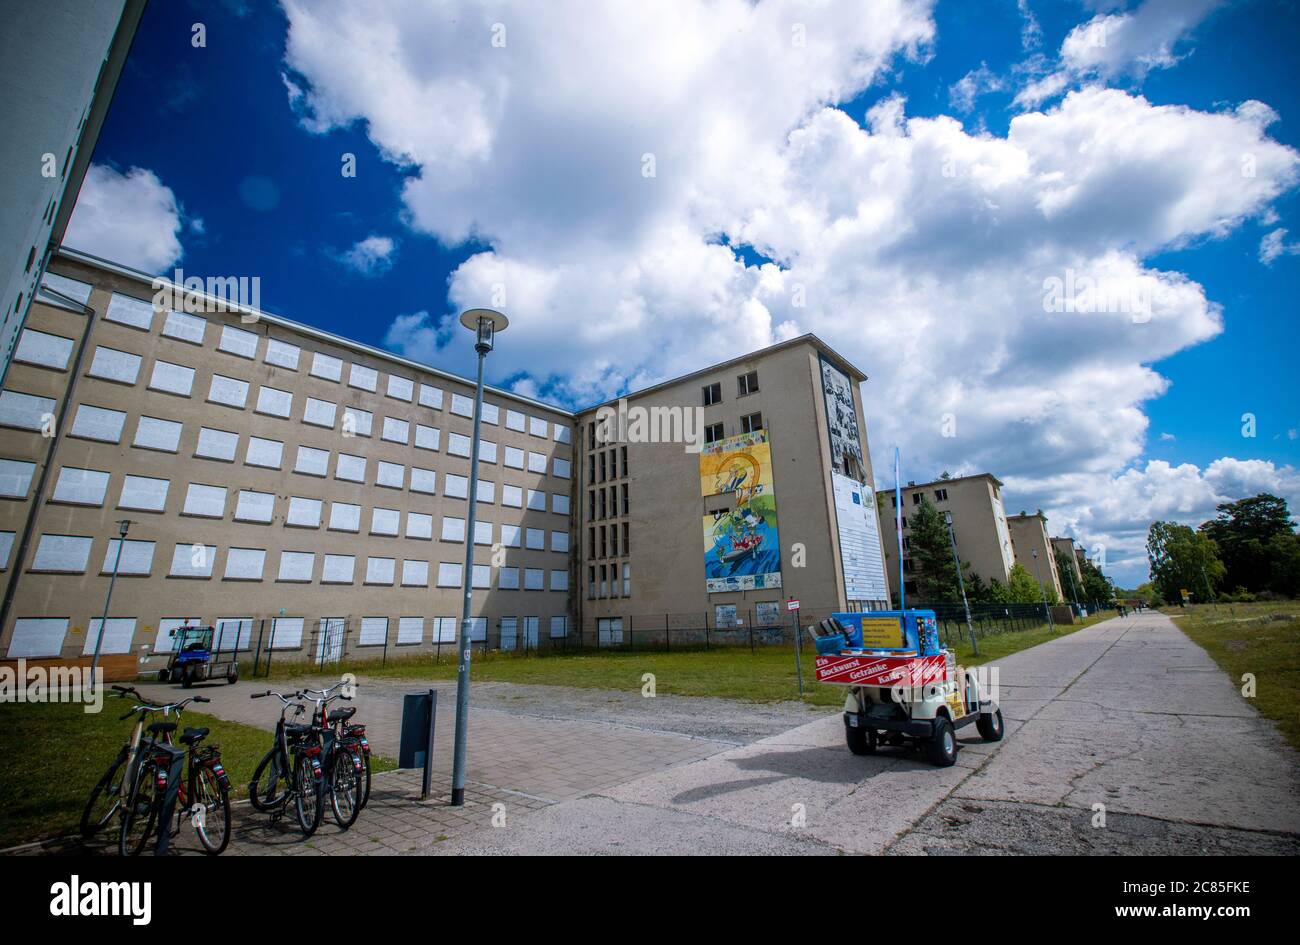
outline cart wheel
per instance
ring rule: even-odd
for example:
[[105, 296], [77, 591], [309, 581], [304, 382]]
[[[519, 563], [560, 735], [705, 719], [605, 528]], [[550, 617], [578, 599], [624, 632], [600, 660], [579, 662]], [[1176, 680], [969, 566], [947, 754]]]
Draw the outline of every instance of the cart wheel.
[[235, 665], [227, 676], [227, 682], [232, 685], [238, 682], [239, 676], [238, 666]]
[[846, 740], [850, 751], [856, 756], [876, 754], [877, 743], [876, 732], [870, 729], [849, 727], [846, 723], [845, 728]]
[[992, 714], [981, 714], [976, 722], [977, 730], [985, 742], [996, 742], [1002, 739], [1004, 732], [1003, 716], [999, 708]]
[[165, 668], [160, 670], [158, 674], [159, 682], [164, 683], [168, 682], [169, 674], [168, 670]]
[[181, 676], [180, 680], [182, 687], [187, 689], [192, 687], [194, 680], [194, 674], [188, 668], [181, 671]]
[[951, 722], [945, 717], [939, 716], [934, 722], [932, 738], [926, 743], [926, 752], [929, 761], [936, 766], [943, 767], [951, 766], [955, 763], [957, 751], [955, 732]]

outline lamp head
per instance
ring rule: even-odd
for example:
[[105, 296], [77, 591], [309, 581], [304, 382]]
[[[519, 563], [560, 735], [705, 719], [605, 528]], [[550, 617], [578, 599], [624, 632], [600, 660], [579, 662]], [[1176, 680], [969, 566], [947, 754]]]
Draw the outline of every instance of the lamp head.
[[951, 526], [953, 522], [952, 515], [950, 511], [944, 511], [944, 520], [946, 525]]
[[118, 523], [120, 536], [124, 538], [128, 535], [129, 528], [132, 523], [130, 520], [120, 520]]
[[495, 333], [505, 330], [508, 325], [508, 320], [504, 314], [490, 309], [472, 309], [464, 312], [460, 317], [460, 323], [476, 333], [475, 350], [482, 355], [493, 349]]

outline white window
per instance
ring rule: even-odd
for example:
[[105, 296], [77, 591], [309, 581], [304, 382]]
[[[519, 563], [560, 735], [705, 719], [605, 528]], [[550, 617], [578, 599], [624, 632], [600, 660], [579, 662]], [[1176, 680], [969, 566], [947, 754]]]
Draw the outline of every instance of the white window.
[[351, 481], [364, 483], [365, 477], [366, 461], [364, 457], [344, 453], [340, 453], [336, 463], [335, 478], [339, 480]]
[[453, 617], [435, 617], [432, 643], [453, 643], [457, 641], [458, 629], [458, 620]]
[[178, 451], [183, 424], [180, 422], [145, 416], [140, 416], [133, 444], [133, 447], [174, 453]]
[[250, 436], [246, 451], [245, 464], [251, 466], [280, 469], [282, 463], [283, 443], [279, 441]]
[[441, 533], [441, 540], [457, 542], [463, 542], [465, 538], [465, 531], [466, 521], [462, 518], [445, 516], [442, 518]]
[[175, 547], [169, 574], [175, 577], [211, 577], [215, 561], [217, 546], [185, 543], [178, 543]]
[[546, 438], [548, 434], [548, 424], [546, 419], [529, 416], [529, 435]]
[[239, 649], [246, 650], [250, 647], [253, 619], [242, 618], [218, 618], [215, 622], [214, 645], [218, 651]]
[[487, 617], [473, 617], [470, 622], [470, 637], [471, 641], [480, 642], [486, 640], [487, 630]]
[[387, 641], [388, 617], [362, 617], [358, 638], [358, 645], [382, 645]]
[[11, 531], [0, 531], [0, 571], [6, 570], [9, 566], [9, 562], [15, 538], [15, 533]]
[[545, 529], [527, 528], [525, 534], [525, 544], [527, 549], [532, 550], [545, 550]]
[[4, 459], [0, 461], [0, 496], [10, 497], [25, 498], [29, 490], [35, 467], [33, 463], [16, 460]]
[[268, 343], [264, 358], [265, 362], [292, 370], [297, 370], [301, 350], [298, 346], [274, 339], [268, 338]]
[[550, 619], [550, 637], [554, 639], [567, 637], [568, 633], [568, 618], [562, 615], [560, 616], [552, 616]]
[[378, 374], [376, 370], [354, 363], [350, 368], [348, 386], [372, 392], [376, 391]]
[[66, 304], [43, 290], [50, 289], [86, 305], [93, 290], [93, 285], [47, 271], [44, 275], [41, 282], [41, 290], [38, 295], [41, 301], [67, 308]]
[[402, 564], [402, 586], [427, 587], [429, 576], [429, 561], [405, 559]]
[[395, 558], [369, 557], [367, 563], [365, 584], [392, 585], [394, 581], [395, 567]]
[[293, 397], [290, 392], [265, 386], [259, 388], [257, 403], [255, 408], [257, 412], [287, 419], [291, 414]]
[[255, 358], [258, 344], [258, 334], [237, 328], [231, 325], [224, 325], [218, 346], [219, 350], [244, 358], [251, 359]]
[[214, 374], [211, 380], [208, 401], [236, 408], [243, 409], [247, 401], [248, 383], [242, 380]]
[[417, 539], [432, 539], [432, 531], [433, 515], [408, 511], [405, 537]]
[[137, 379], [142, 359], [139, 355], [97, 345], [89, 372], [90, 376], [126, 384], [134, 384]]
[[558, 478], [566, 479], [570, 478], [571, 463], [570, 460], [557, 457], [552, 458], [552, 475]]
[[359, 505], [337, 502], [332, 502], [330, 511], [329, 529], [350, 532], [359, 532], [361, 509]]
[[291, 496], [289, 500], [289, 504], [286, 519], [286, 525], [301, 527], [316, 528], [320, 527], [323, 504], [321, 500], [304, 497]]
[[66, 370], [74, 345], [73, 340], [62, 336], [41, 332], [31, 328], [24, 328], [14, 352], [13, 361], [61, 370]]
[[525, 416], [523, 413], [508, 409], [506, 419], [506, 427], [511, 430], [522, 432], [525, 430]]
[[330, 452], [328, 451], [299, 445], [294, 466], [294, 472], [307, 475], [311, 475], [323, 477], [327, 475]]
[[454, 393], [452, 395], [451, 412], [460, 416], [469, 417], [473, 417], [473, 399], [460, 394]]
[[172, 636], [172, 631], [184, 627], [195, 627], [203, 625], [202, 620], [196, 617], [188, 618], [161, 618], [158, 623], [157, 634], [153, 649], [155, 653], [170, 653], [175, 649], [176, 638]]
[[440, 446], [440, 429], [418, 424], [416, 426], [415, 447], [435, 451], [439, 450]]
[[568, 553], [570, 546], [570, 537], [568, 532], [556, 531], [551, 531], [551, 551], [555, 552]]
[[546, 499], [547, 493], [537, 490], [527, 490], [527, 507], [529, 510], [546, 511]]
[[118, 508], [160, 512], [164, 510], [169, 484], [169, 480], [138, 476], [127, 475], [124, 479]]
[[388, 417], [383, 418], [382, 439], [388, 441], [407, 445], [409, 438], [409, 421]]
[[488, 565], [480, 565], [476, 564], [472, 566], [471, 583], [473, 589], [490, 589], [491, 585], [491, 567]]
[[107, 310], [104, 316], [106, 320], [128, 325], [135, 328], [147, 331], [151, 329], [154, 312], [152, 301], [138, 299], [123, 295], [113, 293]]
[[204, 318], [189, 313], [174, 311], [168, 311], [161, 334], [165, 336], [181, 340], [193, 344], [199, 345], [203, 343], [207, 322]]
[[239, 438], [237, 433], [202, 427], [199, 436], [195, 456], [233, 462], [235, 458]]
[[528, 470], [531, 472], [545, 473], [547, 468], [547, 460], [544, 454], [528, 451]]
[[571, 442], [571, 428], [556, 423], [553, 428], [554, 430], [554, 440], [560, 443], [567, 444]]
[[455, 498], [467, 499], [468, 493], [468, 478], [462, 476], [447, 474], [444, 478], [444, 495]]
[[120, 441], [123, 427], [126, 416], [124, 412], [83, 404], [78, 407], [73, 423], [70, 435], [74, 437], [105, 442], [116, 443]]
[[412, 379], [402, 377], [395, 375], [388, 375], [386, 393], [388, 397], [408, 402], [412, 400], [414, 383]]
[[308, 397], [304, 411], [303, 422], [309, 424], [333, 429], [338, 405], [332, 402]]
[[149, 384], [149, 389], [187, 397], [191, 395], [195, 373], [193, 368], [158, 360], [154, 365]]
[[567, 570], [551, 570], [549, 587], [551, 591], [567, 591], [569, 574]]
[[41, 431], [48, 417], [52, 422], [55, 400], [4, 389], [0, 394], [0, 426], [5, 426], [34, 431]]
[[339, 359], [316, 351], [313, 357], [312, 366], [309, 373], [313, 376], [335, 382], [340, 381], [343, 362]]
[[479, 460], [482, 462], [495, 464], [497, 461], [497, 444], [488, 440], [480, 439], [479, 450]]
[[52, 497], [53, 501], [79, 505], [100, 506], [104, 503], [110, 476], [109, 472], [63, 466], [58, 476]]
[[273, 618], [270, 649], [281, 649], [296, 650], [301, 648], [301, 644], [305, 620], [300, 617]]
[[222, 518], [224, 514], [227, 496], [227, 489], [223, 487], [193, 483], [189, 483], [183, 506], [182, 514], [201, 517]]
[[495, 502], [495, 482], [484, 480], [478, 480], [476, 486], [476, 498], [478, 502], [491, 504]]
[[6, 656], [10, 659], [59, 656], [69, 623], [67, 618], [19, 618], [15, 620], [13, 632]]
[[238, 521], [261, 523], [271, 523], [274, 511], [275, 494], [259, 492], [250, 490], [241, 490], [238, 495], [234, 519]]
[[552, 494], [551, 499], [551, 512], [568, 516], [570, 509], [569, 496], [561, 494]]
[[520, 577], [519, 568], [511, 566], [509, 567], [501, 567], [498, 572], [498, 589], [519, 589], [520, 585]]
[[477, 545], [491, 546], [493, 535], [493, 522], [475, 521], [474, 542]]
[[521, 536], [522, 530], [520, 526], [504, 524], [500, 524], [502, 545], [508, 548], [519, 548], [521, 545]]
[[265, 549], [238, 548], [232, 547], [228, 549], [224, 575], [225, 579], [262, 581], [266, 553]]
[[451, 432], [449, 435], [447, 451], [449, 455], [468, 458], [470, 454], [471, 438], [462, 434]]
[[499, 409], [496, 405], [490, 404], [485, 402], [482, 406], [482, 422], [493, 425], [499, 425]]
[[401, 489], [405, 486], [405, 465], [383, 461], [379, 461], [375, 485], [392, 488]]
[[345, 407], [343, 413], [343, 433], [368, 437], [372, 435], [373, 414], [368, 411], [353, 407]]
[[[83, 646], [83, 655], [90, 655], [95, 652], [97, 645], [101, 654], [120, 654], [129, 653], [137, 622], [136, 618], [109, 618], [106, 623], [100, 618], [91, 618]], [[101, 624], [103, 631], [101, 639]]]
[[328, 584], [352, 584], [355, 567], [355, 556], [346, 555], [325, 554], [321, 582]]
[[517, 447], [505, 446], [504, 466], [511, 468], [523, 470], [524, 466], [525, 451]]
[[436, 471], [416, 467], [412, 467], [411, 471], [410, 486], [410, 491], [428, 494], [434, 494], [436, 490]]
[[[399, 617], [397, 640], [397, 645], [412, 644], [418, 644], [423, 642], [424, 617]], [[426, 585], [427, 583], [427, 562], [426, 564]]]
[[437, 587], [462, 587], [463, 566], [458, 563], [441, 562], [438, 568]]
[[419, 384], [419, 392], [418, 401], [420, 405], [434, 409], [442, 409], [443, 403], [443, 390], [437, 387], [424, 384]]
[[33, 571], [72, 573], [83, 573], [86, 568], [93, 541], [92, 537], [43, 534], [40, 539], [31, 567]]
[[302, 582], [311, 582], [314, 569], [315, 553], [285, 551], [281, 553], [279, 570], [277, 579], [281, 581]]
[[545, 574], [543, 569], [539, 569], [525, 568], [525, 590], [544, 590], [544, 585]]
[[398, 536], [400, 527], [400, 510], [376, 507], [372, 511], [372, 522], [370, 533], [374, 535]]
[[523, 494], [522, 488], [518, 486], [503, 484], [502, 489], [502, 505], [507, 507], [518, 508], [522, 508]]

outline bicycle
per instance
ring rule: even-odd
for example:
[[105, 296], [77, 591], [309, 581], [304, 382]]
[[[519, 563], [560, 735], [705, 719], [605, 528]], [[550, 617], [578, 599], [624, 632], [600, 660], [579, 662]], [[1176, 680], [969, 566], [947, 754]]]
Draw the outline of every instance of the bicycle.
[[[80, 820], [80, 832], [83, 838], [89, 839], [105, 827], [120, 810], [124, 797], [124, 786], [131, 784], [145, 723], [150, 713], [141, 711], [129, 737], [92, 790]], [[131, 695], [143, 701], [142, 697], [135, 688], [112, 685], [111, 690], [121, 698]], [[124, 721], [137, 713], [133, 710], [120, 718]], [[101, 813], [99, 805], [105, 805]]]
[[[164, 850], [164, 841], [178, 836], [187, 815], [205, 854], [220, 855], [229, 844], [231, 823], [230, 784], [222, 763], [218, 744], [199, 746], [211, 731], [207, 728], [184, 728], [179, 739], [184, 748], [176, 748], [171, 741], [178, 722], [158, 721], [147, 725], [150, 738], [141, 744], [128, 802], [122, 810], [119, 838], [119, 852], [125, 856], [138, 855], [155, 831], [159, 832], [158, 853]], [[126, 715], [160, 712], [165, 716], [173, 714], [179, 719], [190, 702], [207, 703], [209, 698], [198, 696], [167, 705], [138, 704]], [[175, 828], [160, 821], [165, 812], [170, 778], [174, 770], [183, 776], [176, 787], [174, 808]]]
[[301, 693], [317, 704], [313, 717], [313, 731], [318, 735], [325, 759], [325, 781], [330, 798], [331, 811], [338, 826], [346, 830], [354, 824], [360, 812], [366, 793], [366, 762], [358, 749], [360, 740], [342, 734], [345, 724], [355, 713], [355, 707], [346, 707], [329, 711], [329, 704], [337, 699], [350, 700], [350, 695], [335, 691], [346, 688], [350, 683], [341, 683], [324, 690], [306, 689]]
[[249, 786], [250, 803], [258, 811], [269, 812], [273, 823], [278, 820], [292, 802], [299, 828], [307, 838], [315, 833], [322, 819], [325, 786], [321, 763], [321, 747], [310, 743], [317, 731], [316, 726], [289, 723], [285, 717], [291, 707], [296, 718], [307, 710], [300, 701], [304, 695], [300, 692], [287, 695], [269, 690], [249, 695], [254, 699], [276, 696], [282, 703], [282, 711], [276, 726], [273, 745], [257, 766]]

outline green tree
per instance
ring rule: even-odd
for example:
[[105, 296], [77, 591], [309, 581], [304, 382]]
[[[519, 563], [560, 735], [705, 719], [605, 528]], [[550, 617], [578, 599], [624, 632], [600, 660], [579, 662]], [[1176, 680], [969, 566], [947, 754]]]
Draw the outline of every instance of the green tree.
[[1162, 597], [1168, 601], [1180, 601], [1182, 590], [1187, 589], [1196, 600], [1208, 601], [1210, 589], [1223, 581], [1227, 569], [1219, 558], [1216, 543], [1203, 532], [1194, 531], [1188, 526], [1170, 522], [1156, 521], [1149, 527], [1147, 546], [1152, 580]]
[[1091, 561], [1083, 560], [1080, 565], [1083, 576], [1083, 585], [1081, 591], [1085, 601], [1106, 604], [1112, 604], [1115, 596], [1113, 587], [1100, 570]]
[[1225, 569], [1222, 584], [1228, 588], [1243, 588], [1252, 593], [1267, 589], [1280, 593], [1289, 593], [1280, 586], [1289, 584], [1285, 564], [1280, 572], [1275, 567], [1280, 553], [1285, 560], [1289, 545], [1287, 538], [1295, 536], [1294, 525], [1286, 501], [1272, 494], [1262, 493], [1252, 497], [1218, 505], [1218, 517], [1202, 524], [1199, 531], [1216, 544]]
[[1067, 598], [1076, 603], [1081, 603], [1080, 596], [1082, 592], [1081, 583], [1075, 574], [1073, 554], [1060, 549], [1054, 549], [1058, 572], [1060, 576], [1063, 591]]
[[1295, 532], [1276, 536], [1268, 543], [1268, 550], [1271, 561], [1271, 579], [1269, 587], [1273, 592], [1291, 597], [1300, 596], [1300, 537]]
[[1011, 569], [1005, 589], [1007, 603], [1041, 603], [1044, 598], [1044, 590], [1030, 572], [1021, 564], [1017, 563]]
[[909, 547], [918, 593], [918, 599], [925, 602], [960, 601], [957, 572], [947, 525], [937, 508], [925, 497], [913, 509], [908, 521], [910, 529]]

